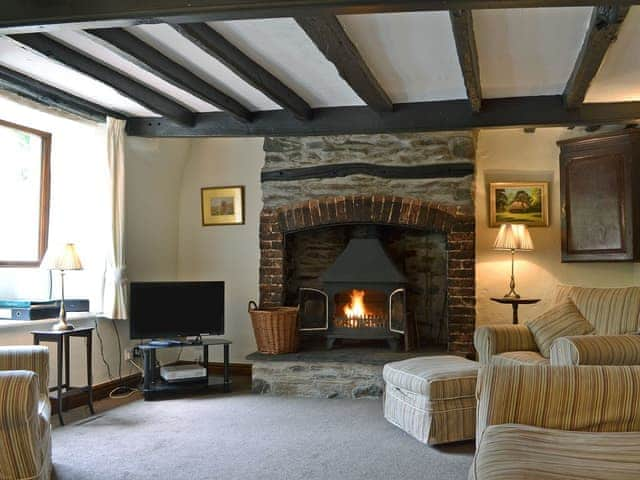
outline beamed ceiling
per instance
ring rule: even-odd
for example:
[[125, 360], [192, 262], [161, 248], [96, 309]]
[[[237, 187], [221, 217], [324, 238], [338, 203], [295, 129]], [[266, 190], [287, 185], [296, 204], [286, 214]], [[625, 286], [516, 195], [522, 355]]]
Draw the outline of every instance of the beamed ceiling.
[[480, 127], [566, 125], [597, 125], [610, 122], [635, 122], [640, 116], [640, 7], [636, 1], [611, 2], [606, 6], [594, 6], [585, 1], [558, 0], [348, 1], [247, 1], [243, 2], [156, 0], [126, 1], [122, 0], [46, 2], [4, 0], [0, 18], [0, 88], [99, 122], [109, 115], [127, 119], [129, 135], [166, 136], [286, 135], [458, 129]]

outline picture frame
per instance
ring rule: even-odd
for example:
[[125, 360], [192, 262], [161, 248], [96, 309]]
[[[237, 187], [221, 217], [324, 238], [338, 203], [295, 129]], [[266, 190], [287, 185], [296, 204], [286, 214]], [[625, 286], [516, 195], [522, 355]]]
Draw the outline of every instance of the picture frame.
[[493, 182], [489, 184], [490, 193], [489, 198], [489, 227], [497, 227], [506, 223], [517, 223], [524, 224], [530, 227], [549, 227], [549, 182]]
[[241, 225], [245, 224], [244, 199], [244, 186], [226, 186], [224, 187], [205, 187], [201, 188], [201, 204], [202, 226]]

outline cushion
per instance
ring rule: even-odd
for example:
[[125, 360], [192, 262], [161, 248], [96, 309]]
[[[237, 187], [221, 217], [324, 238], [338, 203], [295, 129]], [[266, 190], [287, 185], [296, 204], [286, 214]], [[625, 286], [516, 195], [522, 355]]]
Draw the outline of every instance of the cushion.
[[572, 300], [582, 314], [595, 328], [595, 333], [599, 335], [613, 335], [634, 333], [640, 329], [640, 287], [600, 288], [593, 288], [563, 285], [558, 285], [556, 289], [555, 303], [559, 303], [568, 298]]
[[570, 299], [565, 299], [526, 324], [533, 336], [540, 352], [544, 358], [549, 358], [551, 345], [554, 340], [561, 337], [590, 334], [594, 331], [594, 327], [585, 319], [576, 306]]
[[491, 364], [496, 365], [549, 365], [550, 361], [538, 352], [530, 351], [515, 351], [511, 352], [506, 352], [491, 356]]
[[383, 375], [385, 382], [396, 387], [425, 396], [433, 400], [457, 398], [475, 395], [476, 380], [479, 363], [456, 356], [444, 355], [442, 356], [418, 357], [396, 362], [389, 363], [384, 366]]

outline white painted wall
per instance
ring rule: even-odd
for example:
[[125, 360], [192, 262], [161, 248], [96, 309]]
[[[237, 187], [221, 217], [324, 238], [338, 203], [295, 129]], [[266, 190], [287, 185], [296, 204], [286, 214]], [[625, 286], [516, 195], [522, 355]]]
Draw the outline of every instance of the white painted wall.
[[[189, 157], [184, 169], [180, 199], [178, 267], [179, 280], [223, 280], [226, 286], [225, 311], [226, 326], [225, 337], [233, 341], [231, 348], [231, 362], [246, 362], [245, 356], [256, 349], [253, 333], [247, 310], [247, 302], [258, 298], [259, 260], [259, 216], [262, 206], [260, 183], [260, 172], [264, 161], [263, 138], [221, 139], [199, 139], [193, 140]], [[245, 225], [203, 227], [201, 221], [200, 188], [208, 186], [245, 185]], [[212, 350], [212, 361], [221, 361], [220, 353]]]
[[190, 151], [191, 141], [187, 139], [152, 139], [128, 137], [126, 145], [126, 252], [129, 281], [176, 280], [178, 273], [179, 203], [183, 170]]
[[521, 321], [530, 319], [548, 308], [553, 289], [559, 283], [603, 287], [633, 285], [640, 285], [640, 264], [628, 263], [561, 263], [560, 196], [559, 173], [559, 149], [555, 141], [566, 138], [586, 135], [582, 129], [572, 131], [562, 128], [542, 128], [531, 134], [524, 133], [522, 129], [482, 130], [479, 134], [477, 146], [476, 212], [476, 238], [477, 325], [511, 322], [511, 307], [490, 302], [490, 296], [501, 296], [507, 291], [510, 272], [510, 255], [506, 252], [494, 251], [492, 248], [498, 229], [488, 227], [488, 181], [515, 181], [550, 180], [550, 227], [530, 228], [536, 251], [516, 253], [516, 280], [519, 292], [524, 296], [542, 298], [542, 302], [532, 306], [522, 306], [519, 311]]

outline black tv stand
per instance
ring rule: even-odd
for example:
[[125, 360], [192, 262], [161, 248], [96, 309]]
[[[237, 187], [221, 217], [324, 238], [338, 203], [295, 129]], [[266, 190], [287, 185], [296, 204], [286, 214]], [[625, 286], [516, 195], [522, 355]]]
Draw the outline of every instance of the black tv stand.
[[[229, 367], [229, 346], [232, 342], [226, 339], [217, 337], [198, 338], [195, 342], [186, 340], [152, 341], [138, 346], [143, 354], [144, 367], [143, 394], [145, 400], [153, 400], [164, 394], [176, 393], [180, 394], [219, 389], [226, 393], [231, 391], [231, 381]], [[166, 382], [159, 375], [159, 369], [156, 365], [156, 352], [161, 349], [168, 348], [181, 348], [198, 346], [203, 348], [203, 366], [208, 367], [209, 346], [223, 345], [224, 351], [224, 358], [223, 375], [209, 375], [205, 378], [173, 383]]]

